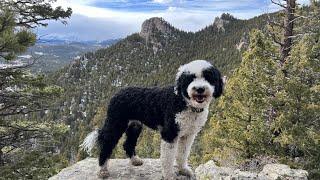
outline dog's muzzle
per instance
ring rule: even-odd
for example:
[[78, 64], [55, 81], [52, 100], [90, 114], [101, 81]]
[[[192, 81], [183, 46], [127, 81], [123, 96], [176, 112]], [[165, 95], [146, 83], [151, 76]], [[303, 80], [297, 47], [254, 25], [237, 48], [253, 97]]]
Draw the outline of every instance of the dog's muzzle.
[[207, 94], [206, 89], [205, 87], [193, 87], [192, 89], [193, 91], [192, 96], [192, 100], [193, 98], [196, 102], [201, 104], [201, 103], [205, 102], [208, 96], [208, 92]]

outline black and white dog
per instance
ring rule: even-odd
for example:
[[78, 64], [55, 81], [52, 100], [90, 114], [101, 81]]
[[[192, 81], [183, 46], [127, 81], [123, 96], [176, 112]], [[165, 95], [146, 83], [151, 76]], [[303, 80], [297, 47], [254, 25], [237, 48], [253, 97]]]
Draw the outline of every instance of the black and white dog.
[[219, 71], [208, 62], [204, 60], [195, 60], [180, 67], [176, 75], [176, 81], [175, 85], [162, 88], [157, 87], [153, 88], [149, 88], [129, 87], [121, 90], [113, 96], [108, 107], [108, 115], [101, 130], [94, 131], [86, 137], [81, 147], [90, 152], [97, 140], [100, 148], [99, 164], [101, 167], [99, 174], [100, 177], [108, 177], [107, 163], [114, 149], [122, 135], [126, 132], [126, 140], [123, 146], [126, 153], [133, 165], [142, 165], [142, 160], [135, 154], [135, 148], [137, 141], [142, 129], [142, 124], [155, 130], [159, 130], [161, 134], [161, 153], [162, 173], [164, 179], [176, 179], [176, 174], [173, 167], [175, 159], [180, 175], [193, 176], [193, 171], [189, 168], [187, 160], [194, 140], [197, 134], [204, 125], [207, 119], [209, 105], [213, 98], [218, 98], [222, 94], [224, 82]]

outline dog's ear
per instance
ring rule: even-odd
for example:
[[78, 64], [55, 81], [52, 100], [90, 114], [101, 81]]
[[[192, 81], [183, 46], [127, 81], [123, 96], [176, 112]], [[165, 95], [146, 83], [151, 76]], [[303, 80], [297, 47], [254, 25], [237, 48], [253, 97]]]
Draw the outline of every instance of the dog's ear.
[[187, 89], [190, 83], [194, 80], [195, 76], [196, 75], [192, 74], [189, 73], [184, 72], [180, 74], [176, 77], [175, 87], [174, 90], [176, 95], [181, 95], [185, 97], [189, 98], [187, 91]]
[[183, 73], [181, 69], [182, 67], [181, 65], [178, 69], [178, 73], [177, 71], [176, 75], [174, 88], [174, 92], [177, 96], [178, 95], [182, 93], [181, 88], [181, 78], [183, 77], [181, 77]]
[[181, 75], [178, 77], [176, 77], [174, 89], [174, 93], [177, 95], [182, 94], [182, 80], [183, 76], [182, 78]]
[[176, 81], [174, 88], [174, 92], [177, 96], [180, 92], [180, 91], [178, 87], [177, 83]]
[[214, 88], [213, 97], [217, 98], [221, 96], [223, 92], [224, 87], [226, 80], [226, 76], [221, 77], [221, 76], [220, 72], [216, 69], [212, 70], [214, 71], [214, 74], [216, 81], [214, 85]]

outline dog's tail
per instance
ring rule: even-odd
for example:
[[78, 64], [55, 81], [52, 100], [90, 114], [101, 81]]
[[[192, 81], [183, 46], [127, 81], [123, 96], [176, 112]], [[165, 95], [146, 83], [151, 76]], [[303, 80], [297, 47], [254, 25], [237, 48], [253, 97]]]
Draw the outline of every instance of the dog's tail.
[[92, 150], [97, 143], [98, 136], [99, 134], [99, 130], [97, 129], [88, 134], [81, 145], [79, 146], [80, 148], [81, 149], [85, 151], [90, 155], [91, 155]]

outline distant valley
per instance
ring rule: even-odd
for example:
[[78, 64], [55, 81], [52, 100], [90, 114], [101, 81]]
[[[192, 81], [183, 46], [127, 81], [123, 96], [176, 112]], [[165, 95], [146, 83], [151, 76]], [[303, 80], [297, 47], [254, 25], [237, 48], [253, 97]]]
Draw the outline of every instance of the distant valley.
[[0, 67], [3, 67], [13, 65], [21, 65], [22, 63], [31, 62], [35, 59], [37, 59], [31, 69], [34, 73], [46, 73], [55, 71], [70, 63], [72, 61], [78, 59], [83, 55], [88, 52], [92, 52], [102, 48], [106, 48], [115, 43], [121, 39], [114, 39], [99, 41], [73, 41], [61, 39], [57, 38], [58, 39], [51, 38], [49, 39], [39, 39], [37, 43], [33, 46], [29, 48], [27, 52], [18, 56], [17, 60], [14, 61], [9, 64], [5, 62], [0, 62]]

